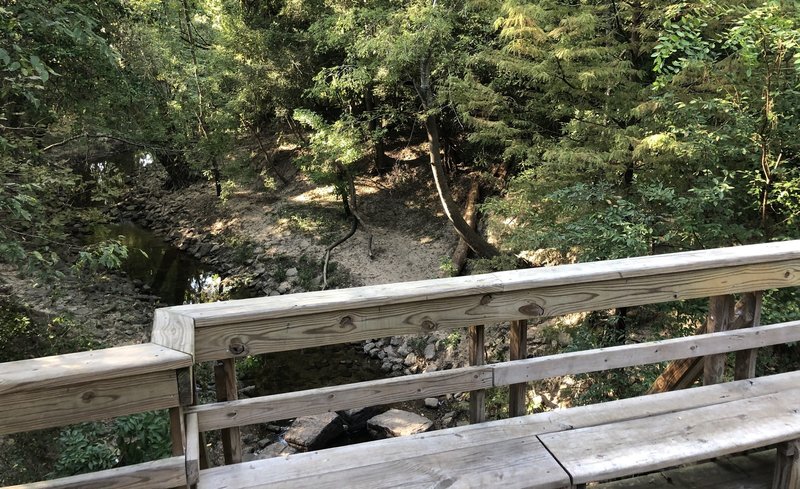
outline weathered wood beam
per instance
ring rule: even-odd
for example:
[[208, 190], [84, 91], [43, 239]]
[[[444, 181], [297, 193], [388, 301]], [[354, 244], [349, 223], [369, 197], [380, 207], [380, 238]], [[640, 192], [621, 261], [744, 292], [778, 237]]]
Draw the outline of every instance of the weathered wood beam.
[[[735, 301], [733, 296], [729, 295], [711, 297], [709, 304], [709, 313], [706, 325], [706, 333], [711, 333], [720, 332], [729, 330], [734, 316], [734, 309]], [[709, 385], [723, 382], [726, 361], [726, 354], [717, 354], [715, 355], [710, 355], [704, 358], [704, 366], [703, 385]]]
[[[345, 301], [328, 311], [282, 318], [260, 318], [261, 310], [233, 315], [227, 322], [206, 321], [196, 318], [196, 360], [201, 361], [357, 341], [373, 338], [406, 334], [429, 334], [435, 330], [454, 329], [464, 325], [553, 316], [582, 311], [631, 306], [795, 285], [800, 285], [800, 259], [786, 262], [746, 265], [736, 267], [617, 279], [586, 284], [582, 283], [504, 292], [488, 289], [475, 295], [444, 299], [430, 298], [421, 292], [415, 302], [359, 308]], [[297, 314], [303, 310], [307, 299], [313, 301], [313, 297], [295, 294], [293, 308]]]
[[[469, 362], [471, 366], [482, 366], [486, 364], [485, 347], [485, 329], [484, 325], [469, 326]], [[470, 423], [480, 423], [486, 420], [486, 391], [482, 389], [470, 391], [469, 396], [469, 419]]]
[[180, 456], [149, 462], [80, 475], [8, 487], [3, 489], [166, 489], [186, 486], [186, 478], [184, 457]]
[[492, 386], [492, 366], [485, 366], [445, 370], [343, 385], [327, 387], [234, 401], [188, 407], [186, 412], [199, 414], [199, 428], [201, 432], [230, 427], [262, 423], [295, 417], [391, 403], [487, 388]]
[[[238, 392], [235, 365], [235, 359], [225, 359], [215, 362], [214, 368], [216, 392], [218, 401], [234, 401], [238, 399]], [[240, 463], [242, 459], [242, 449], [241, 434], [238, 426], [222, 429], [221, 439], [222, 437], [224, 460], [226, 464], [231, 464]]]
[[800, 489], [800, 439], [796, 439], [778, 444], [777, 447], [776, 462], [774, 471], [772, 489]]
[[[510, 361], [525, 359], [527, 358], [527, 327], [528, 323], [525, 319], [511, 322], [510, 331]], [[526, 412], [527, 383], [509, 385], [509, 417], [524, 416]]]
[[[744, 294], [737, 308], [737, 316], [741, 317], [744, 323], [743, 327], [755, 327], [760, 325], [761, 318], [762, 292], [758, 291]], [[756, 371], [757, 349], [737, 351], [735, 359], [735, 365], [734, 380], [741, 380], [755, 377]]]

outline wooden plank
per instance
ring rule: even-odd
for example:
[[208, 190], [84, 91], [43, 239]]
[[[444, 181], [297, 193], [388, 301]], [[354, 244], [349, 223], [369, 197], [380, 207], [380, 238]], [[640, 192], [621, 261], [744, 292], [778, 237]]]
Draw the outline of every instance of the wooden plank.
[[[735, 300], [733, 296], [729, 295], [711, 297], [709, 301], [709, 313], [706, 325], [706, 333], [712, 333], [725, 331], [729, 330], [733, 320]], [[703, 385], [709, 385], [723, 382], [726, 361], [726, 354], [707, 355], [704, 359], [704, 366]]]
[[789, 322], [753, 328], [650, 342], [560, 354], [511, 362], [493, 364], [495, 386], [507, 385], [527, 381], [540, 380], [570, 374], [586, 373], [603, 370], [662, 362], [682, 358], [699, 357], [796, 341], [800, 341], [800, 321]]
[[188, 407], [187, 412], [198, 413], [200, 432], [236, 426], [240, 426], [361, 407], [386, 404], [484, 388], [492, 387], [492, 371], [490, 366], [445, 370], [400, 377], [335, 386], [234, 401]]
[[187, 482], [188, 485], [193, 486], [197, 484], [199, 480], [200, 466], [200, 434], [198, 426], [198, 418], [197, 414], [191, 413], [186, 416], [186, 448], [185, 463]]
[[184, 457], [172, 457], [170, 458], [80, 475], [27, 484], [6, 487], [5, 489], [167, 489], [186, 485]]
[[[528, 324], [526, 320], [521, 320], [517, 321], [513, 321], [510, 327], [510, 361], [525, 359], [527, 358], [527, 326]], [[526, 409], [527, 383], [509, 385], [509, 417], [522, 416], [526, 414]]]
[[[741, 317], [745, 324], [741, 327], [753, 327], [760, 326], [762, 299], [762, 292], [759, 291], [745, 294], [740, 302], [741, 304], [737, 311], [738, 316]], [[739, 380], [755, 377], [757, 355], [758, 349], [743, 350], [736, 353], [734, 379]]]
[[[318, 313], [282, 318], [262, 317], [261, 310], [254, 310], [248, 315], [233, 316], [230, 321], [208, 320], [200, 326], [201, 320], [197, 318], [196, 343], [196, 360], [200, 361], [334, 344], [404, 334], [429, 334], [433, 330], [458, 328], [464, 325], [561, 315], [574, 312], [647, 304], [762, 289], [800, 285], [800, 260], [632, 278], [623, 278], [589, 284], [566, 285], [535, 289], [485, 293], [448, 299], [429, 299], [421, 294], [418, 302], [392, 304], [376, 307], [358, 308], [355, 304], [340, 303], [335, 305], [338, 309]], [[293, 299], [296, 309], [311, 297], [295, 294]]]
[[800, 489], [800, 439], [796, 439], [781, 443], [777, 446], [777, 450], [775, 468], [773, 478], [772, 489]]
[[[471, 366], [482, 366], [486, 364], [485, 347], [485, 327], [482, 325], [470, 326], [468, 330], [469, 338], [469, 362]], [[469, 402], [469, 419], [470, 423], [480, 423], [486, 420], [486, 392], [482, 389], [470, 391]]]
[[165, 371], [84, 383], [5, 395], [0, 398], [3, 414], [0, 418], [0, 434], [13, 433], [60, 426], [81, 422], [96, 420], [142, 412], [175, 407], [179, 405], [175, 372], [170, 370]]
[[194, 357], [195, 339], [195, 327], [194, 320], [190, 317], [186, 315], [174, 312], [171, 308], [161, 308], [155, 310], [154, 317], [154, 321], [151, 334], [151, 339], [152, 343], [165, 346], [173, 350], [179, 351]]
[[396, 487], [487, 487], [553, 489], [569, 486], [569, 478], [535, 437], [502, 442], [486, 440], [481, 444], [458, 446], [458, 438], [451, 434], [448, 441], [439, 436], [440, 445], [421, 438], [418, 444], [424, 453], [413, 450], [399, 452], [392, 448], [393, 443], [368, 443], [346, 450], [339, 448], [256, 461], [240, 465], [214, 469], [201, 473], [200, 489], [288, 488], [311, 487], [319, 489], [362, 488], [366, 489]]
[[570, 475], [574, 485], [593, 481], [604, 480], [657, 470], [788, 441], [800, 437], [800, 411], [796, 408], [800, 400], [800, 389], [795, 388], [778, 393], [729, 402], [722, 406], [715, 405], [683, 410], [672, 413], [597, 426], [540, 435], [540, 439]]
[[[234, 401], [238, 399], [238, 391], [234, 359], [224, 359], [226, 360], [217, 361], [214, 368], [216, 392], [218, 401]], [[231, 464], [240, 463], [242, 459], [242, 451], [241, 434], [238, 426], [223, 429], [221, 435], [223, 446], [224, 459], [226, 464]]]
[[165, 370], [175, 370], [192, 365], [191, 357], [183, 353], [150, 343], [97, 350], [11, 362], [0, 364], [0, 396], [38, 389], [71, 385], [77, 383], [85, 383], [97, 380], [132, 376]]
[[780, 262], [800, 259], [800, 240], [687, 252], [566, 265], [554, 267], [509, 271], [478, 275], [325, 291], [294, 295], [179, 306], [167, 308], [172, 313], [194, 317], [197, 328], [216, 325], [290, 317], [337, 310], [384, 306], [426, 300], [449, 299], [466, 296], [535, 289], [575, 283], [586, 284], [603, 281], [733, 267], [745, 264], [751, 265]]

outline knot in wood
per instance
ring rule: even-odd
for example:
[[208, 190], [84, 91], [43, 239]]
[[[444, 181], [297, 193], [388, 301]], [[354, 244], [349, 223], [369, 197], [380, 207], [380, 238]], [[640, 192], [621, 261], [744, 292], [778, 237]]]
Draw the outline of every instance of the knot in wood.
[[543, 307], [535, 303], [530, 303], [519, 308], [519, 312], [527, 316], [532, 317], [539, 317], [543, 315], [544, 311]]
[[82, 401], [87, 402], [87, 403], [92, 401], [96, 396], [96, 394], [92, 391], [88, 391], [83, 393], [81, 397]]
[[354, 327], [354, 322], [351, 316], [347, 315], [349, 316], [344, 316], [340, 321], [340, 327], [345, 328], [350, 328]]
[[437, 323], [430, 319], [424, 319], [420, 325], [423, 330], [430, 331], [436, 330], [438, 326]]
[[228, 350], [231, 354], [236, 356], [246, 354], [248, 350], [246, 346], [239, 338], [235, 338], [230, 342]]
[[481, 305], [486, 305], [490, 303], [493, 299], [493, 297], [491, 294], [487, 294], [483, 296], [482, 295], [480, 302]]

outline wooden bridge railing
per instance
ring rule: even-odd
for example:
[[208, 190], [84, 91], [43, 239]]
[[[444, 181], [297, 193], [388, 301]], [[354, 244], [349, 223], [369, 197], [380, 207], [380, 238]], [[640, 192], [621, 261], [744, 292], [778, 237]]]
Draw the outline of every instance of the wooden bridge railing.
[[[747, 350], [800, 339], [800, 322], [758, 327], [757, 312], [753, 318], [736, 323], [729, 295], [800, 285], [800, 240], [730, 248], [405, 283], [165, 308], [156, 311], [151, 344], [138, 347], [163, 350], [154, 360], [144, 355], [106, 363], [99, 378], [78, 354], [71, 365], [63, 356], [0, 365], [0, 409], [10, 413], [0, 434], [167, 407], [172, 408], [174, 452], [185, 464], [185, 485], [198, 482], [203, 451], [199, 433], [222, 428], [226, 464], [241, 461], [239, 426], [323, 412], [388, 403], [457, 392], [479, 392], [490, 387], [511, 385], [510, 414], [524, 414], [525, 383], [532, 380], [670, 360], [705, 357], [706, 382], [719, 381], [719, 356], [737, 345]], [[250, 355], [409, 334], [423, 334], [470, 325], [474, 366], [237, 401], [235, 359]], [[747, 329], [641, 344], [527, 359], [525, 335], [527, 321], [570, 313], [624, 307], [712, 296], [708, 333], [729, 329], [734, 323]], [[512, 362], [482, 364], [482, 325], [512, 320]], [[196, 406], [188, 369], [190, 364], [214, 361], [218, 402]], [[164, 375], [156, 384], [169, 387], [166, 401], [154, 390], [140, 388], [132, 379], [153, 378]], [[740, 354], [740, 372], [752, 372], [754, 353]], [[480, 395], [473, 395], [472, 421], [482, 421]], [[27, 414], [25, 407], [33, 404], [42, 406]], [[107, 358], [114, 358], [118, 349], [109, 349]]]

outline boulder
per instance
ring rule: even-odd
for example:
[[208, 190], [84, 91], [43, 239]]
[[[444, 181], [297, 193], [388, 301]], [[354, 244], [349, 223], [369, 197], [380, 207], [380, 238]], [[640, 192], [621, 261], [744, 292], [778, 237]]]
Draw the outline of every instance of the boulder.
[[379, 438], [405, 436], [427, 431], [433, 425], [432, 421], [425, 417], [411, 412], [394, 409], [390, 410], [367, 421], [367, 426], [369, 431], [372, 436]]
[[342, 421], [336, 413], [325, 413], [323, 414], [296, 418], [284, 436], [286, 442], [301, 451], [313, 450], [323, 448], [330, 441], [345, 432]]

